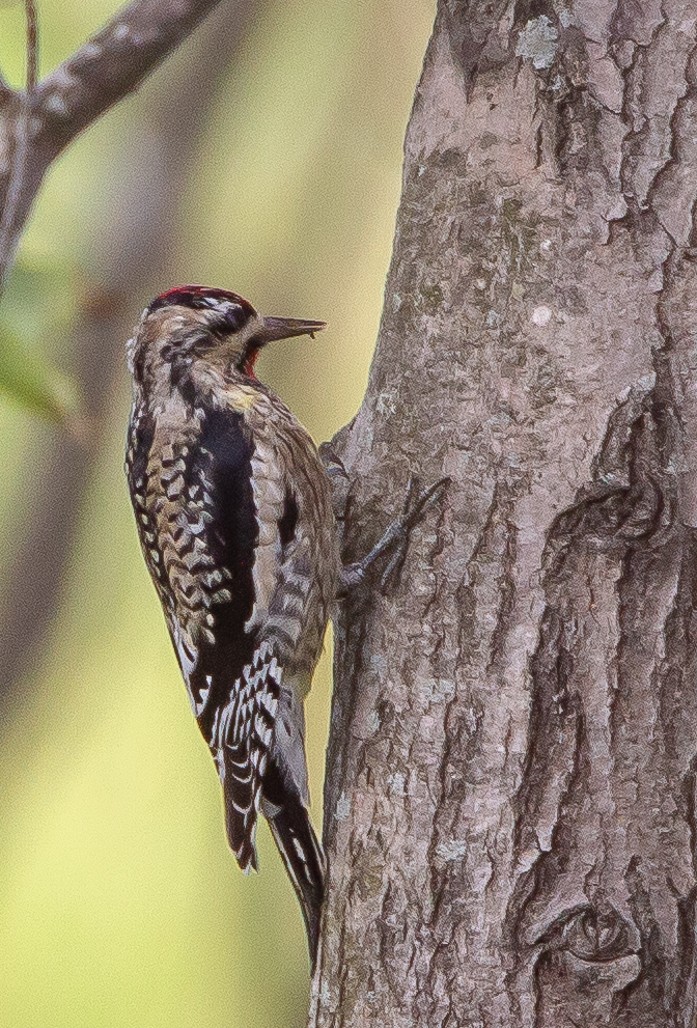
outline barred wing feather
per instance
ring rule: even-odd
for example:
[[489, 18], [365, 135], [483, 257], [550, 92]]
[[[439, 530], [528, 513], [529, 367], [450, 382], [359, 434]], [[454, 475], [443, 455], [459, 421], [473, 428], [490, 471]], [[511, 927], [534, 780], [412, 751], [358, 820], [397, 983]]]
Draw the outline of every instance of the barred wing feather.
[[262, 643], [236, 683], [231, 698], [220, 714], [212, 744], [224, 792], [227, 832], [229, 843], [241, 868], [246, 872], [257, 867], [255, 840], [262, 785], [267, 768], [281, 686], [282, 672], [267, 643]]

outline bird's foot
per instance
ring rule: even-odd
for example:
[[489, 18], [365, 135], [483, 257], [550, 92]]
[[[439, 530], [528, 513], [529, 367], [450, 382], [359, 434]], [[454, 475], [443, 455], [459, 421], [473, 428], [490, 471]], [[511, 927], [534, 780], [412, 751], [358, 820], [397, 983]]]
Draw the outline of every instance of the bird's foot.
[[426, 489], [421, 490], [418, 477], [411, 475], [409, 482], [401, 515], [390, 524], [380, 539], [362, 559], [343, 567], [340, 576], [340, 595], [345, 596], [353, 589], [363, 583], [376, 561], [386, 553], [390, 555], [387, 565], [380, 578], [380, 590], [385, 595], [391, 586], [397, 583], [406, 557], [412, 528], [422, 519], [428, 509], [437, 503], [451, 479], [446, 476]]

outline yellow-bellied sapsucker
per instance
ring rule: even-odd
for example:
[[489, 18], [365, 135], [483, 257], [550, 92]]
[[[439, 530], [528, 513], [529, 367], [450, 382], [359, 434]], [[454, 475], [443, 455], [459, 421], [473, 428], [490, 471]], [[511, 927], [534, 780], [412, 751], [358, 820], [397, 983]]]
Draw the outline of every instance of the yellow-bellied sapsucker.
[[394, 550], [387, 575], [401, 563], [409, 530], [442, 483], [417, 496], [411, 487], [404, 512], [363, 561], [341, 569], [328, 479], [312, 440], [280, 399], [254, 377], [254, 361], [267, 342], [323, 329], [323, 322], [263, 317], [241, 296], [219, 289], [185, 285], [160, 295], [145, 309], [128, 350], [135, 392], [128, 438], [126, 469], [143, 552], [159, 596], [196, 719], [213, 755], [223, 785], [228, 841], [244, 871], [256, 867], [255, 835], [258, 810], [264, 812], [302, 906], [313, 964], [316, 954], [323, 890], [324, 858], [307, 813], [308, 794], [303, 705], [321, 649], [325, 627], [338, 590], [362, 581], [369, 564], [388, 549]]

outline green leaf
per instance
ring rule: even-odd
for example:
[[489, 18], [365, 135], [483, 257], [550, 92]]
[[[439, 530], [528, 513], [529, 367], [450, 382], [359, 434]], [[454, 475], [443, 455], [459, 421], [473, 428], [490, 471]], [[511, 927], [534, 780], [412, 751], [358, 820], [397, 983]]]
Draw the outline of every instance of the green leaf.
[[79, 407], [77, 391], [74, 383], [34, 352], [6, 325], [0, 324], [0, 393], [9, 398], [34, 414], [53, 421], [76, 423], [78, 417]]

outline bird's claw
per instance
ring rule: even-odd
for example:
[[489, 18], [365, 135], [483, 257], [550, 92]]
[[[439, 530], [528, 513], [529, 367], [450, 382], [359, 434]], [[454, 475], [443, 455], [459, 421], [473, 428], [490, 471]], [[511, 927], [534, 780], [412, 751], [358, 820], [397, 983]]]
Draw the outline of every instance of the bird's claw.
[[411, 530], [429, 508], [436, 503], [451, 480], [447, 477], [442, 478], [426, 489], [421, 490], [419, 477], [410, 474], [401, 517], [390, 527], [395, 529], [394, 550], [380, 580], [380, 588], [383, 595], [387, 594], [391, 587], [398, 583], [408, 550]]
[[420, 483], [418, 477], [411, 475], [409, 481], [401, 515], [389, 526], [379, 541], [363, 559], [342, 568], [341, 589], [344, 594], [365, 580], [367, 573], [374, 563], [385, 553], [391, 554], [388, 563], [380, 579], [380, 590], [385, 595], [398, 580], [407, 554], [411, 530], [429, 508], [436, 503], [451, 480], [446, 476], [424, 490], [420, 490]]

